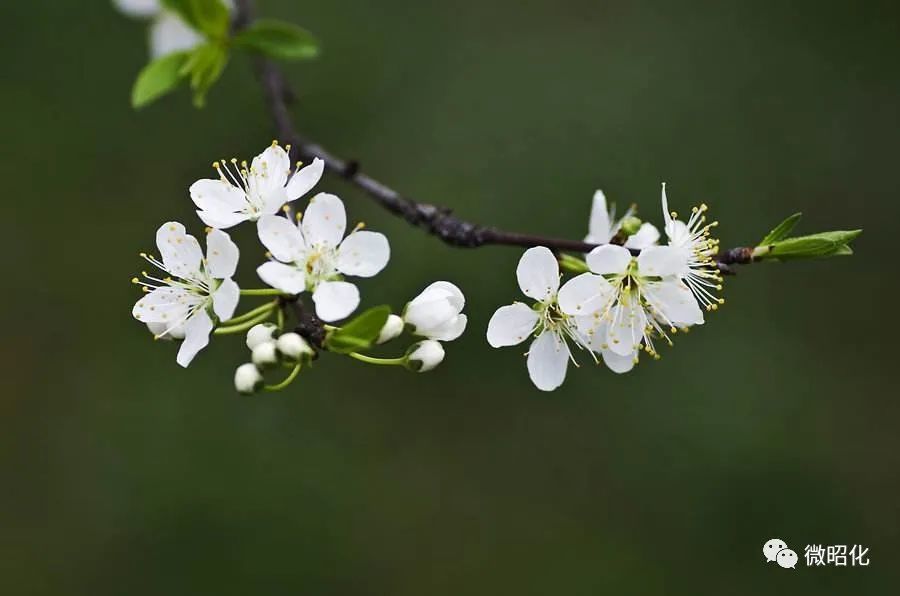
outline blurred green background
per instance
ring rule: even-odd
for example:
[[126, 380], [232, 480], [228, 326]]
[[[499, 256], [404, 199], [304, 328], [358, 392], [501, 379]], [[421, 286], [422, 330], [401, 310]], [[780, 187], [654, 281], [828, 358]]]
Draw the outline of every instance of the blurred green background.
[[[521, 252], [511, 248], [453, 249], [389, 217], [356, 190], [330, 177], [320, 186], [345, 197], [351, 217], [390, 235], [394, 257], [381, 277], [361, 283], [364, 304], [403, 303], [433, 279], [450, 279], [467, 291], [470, 329], [435, 372], [421, 376], [326, 356], [287, 392], [246, 398], [232, 391], [233, 368], [249, 357], [239, 338], [218, 338], [185, 372], [174, 363], [175, 345], [153, 341], [129, 313], [139, 294], [127, 280], [145, 266], [136, 253], [152, 249], [155, 228], [172, 217], [201, 232], [186, 190], [218, 157], [256, 155], [273, 137], [247, 58], [235, 58], [204, 111], [194, 111], [184, 91], [138, 114], [128, 107], [131, 80], [147, 58], [144, 25], [118, 15], [106, 1], [3, 2], [2, 130], [4, 309], [0, 419], [0, 592], [13, 595], [194, 594], [634, 594], [890, 593], [898, 578], [898, 404], [894, 378], [896, 322], [897, 129], [900, 124], [900, 6], [895, 2], [607, 2], [568, 0], [258, 2], [261, 14], [293, 20], [316, 33], [325, 46], [321, 60], [285, 69], [299, 94], [295, 112], [300, 130], [410, 195], [449, 205], [468, 218], [513, 229], [578, 238], [586, 232], [590, 196], [600, 186], [618, 203], [638, 202], [645, 217], [659, 220], [659, 182], [666, 181], [675, 208], [708, 202], [725, 246], [753, 243], [785, 215], [804, 210], [803, 231], [864, 227], [853, 258], [747, 268], [726, 284], [727, 304], [706, 324], [624, 377], [585, 364], [554, 394], [539, 393], [529, 383], [520, 349], [491, 350], [483, 337], [492, 310], [518, 297], [513, 270]], [[861, 544], [870, 548], [869, 568], [806, 568], [801, 550], [810, 544]], [[781, 537], [802, 556], [795, 572], [764, 564], [762, 544]], [[244, 252], [238, 280], [256, 287], [253, 229], [236, 233]]]

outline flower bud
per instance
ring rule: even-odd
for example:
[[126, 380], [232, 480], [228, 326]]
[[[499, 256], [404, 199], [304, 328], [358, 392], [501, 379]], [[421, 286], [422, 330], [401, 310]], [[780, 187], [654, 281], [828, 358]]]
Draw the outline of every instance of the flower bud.
[[251, 353], [251, 360], [256, 366], [263, 369], [271, 367], [279, 363], [278, 353], [276, 349], [276, 343], [272, 341], [261, 343], [254, 347]]
[[272, 323], [262, 323], [254, 326], [247, 332], [246, 343], [247, 347], [252, 351], [260, 344], [273, 341], [273, 335], [278, 328]]
[[404, 326], [404, 322], [402, 318], [391, 313], [381, 330], [376, 342], [378, 344], [383, 344], [399, 336], [403, 332]]
[[416, 372], [426, 372], [434, 368], [441, 363], [445, 356], [445, 352], [442, 346], [438, 341], [430, 340], [426, 340], [417, 343], [410, 347], [407, 353], [407, 368]]
[[292, 332], [281, 335], [276, 342], [277, 351], [285, 358], [293, 362], [298, 362], [310, 359], [315, 353], [313, 349], [305, 339], [297, 333]]
[[264, 381], [262, 376], [255, 364], [247, 363], [240, 366], [236, 369], [234, 380], [236, 390], [240, 393], [246, 395], [250, 395], [258, 391], [262, 386]]
[[432, 339], [444, 341], [450, 341], [459, 337], [465, 329], [467, 322], [467, 315], [460, 314], [465, 304], [465, 297], [456, 285], [445, 281], [438, 281], [428, 286], [425, 290], [407, 304], [403, 317], [406, 322], [413, 326], [415, 334]]
[[638, 218], [634, 216], [628, 216], [623, 219], [620, 230], [626, 237], [636, 234], [640, 229], [642, 225], [642, 221]]

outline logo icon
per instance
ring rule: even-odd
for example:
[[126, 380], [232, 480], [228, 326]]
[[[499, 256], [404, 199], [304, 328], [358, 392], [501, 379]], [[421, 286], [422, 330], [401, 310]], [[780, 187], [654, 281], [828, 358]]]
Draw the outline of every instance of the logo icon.
[[798, 559], [797, 553], [789, 548], [782, 539], [774, 538], [767, 541], [763, 547], [763, 553], [767, 562], [775, 562], [781, 567], [786, 569], [789, 568], [795, 569]]

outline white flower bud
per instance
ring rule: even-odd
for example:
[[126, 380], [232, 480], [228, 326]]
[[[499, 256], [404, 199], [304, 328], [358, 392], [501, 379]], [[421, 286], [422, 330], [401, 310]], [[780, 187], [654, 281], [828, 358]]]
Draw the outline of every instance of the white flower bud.
[[425, 340], [411, 346], [408, 352], [407, 359], [407, 367], [411, 370], [418, 372], [426, 372], [431, 370], [441, 363], [445, 356], [445, 352], [442, 346], [438, 341], [430, 340]]
[[292, 332], [281, 335], [276, 342], [277, 349], [280, 354], [287, 359], [294, 362], [298, 362], [311, 358], [315, 352], [306, 340], [297, 333]]
[[255, 393], [262, 387], [263, 381], [263, 377], [255, 364], [247, 363], [240, 366], [236, 369], [234, 380], [236, 389], [240, 394], [249, 395]]
[[440, 281], [431, 284], [416, 297], [406, 305], [403, 320], [413, 326], [415, 334], [432, 339], [444, 341], [450, 341], [459, 337], [465, 329], [467, 322], [467, 315], [460, 314], [465, 305], [465, 298], [459, 288], [450, 282]]
[[279, 360], [275, 341], [261, 343], [254, 347], [251, 353], [251, 360], [258, 368], [268, 368], [277, 364]]
[[404, 322], [402, 318], [391, 313], [381, 330], [376, 342], [378, 344], [383, 344], [399, 336], [403, 332], [404, 326]]
[[246, 343], [247, 347], [252, 351], [260, 344], [273, 341], [273, 335], [278, 328], [272, 323], [262, 323], [254, 326], [247, 332]]

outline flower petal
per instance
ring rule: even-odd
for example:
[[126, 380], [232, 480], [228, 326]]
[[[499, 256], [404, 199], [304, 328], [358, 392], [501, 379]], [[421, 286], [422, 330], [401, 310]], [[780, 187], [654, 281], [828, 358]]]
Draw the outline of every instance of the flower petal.
[[199, 271], [203, 256], [201, 248], [197, 240], [194, 236], [187, 234], [184, 226], [177, 222], [167, 222], [158, 229], [156, 235], [157, 246], [166, 269], [170, 274], [187, 279], [196, 279], [199, 275]]
[[586, 315], [590, 313], [605, 311], [614, 296], [614, 288], [603, 276], [590, 273], [583, 273], [567, 281], [559, 291], [558, 302], [561, 310], [565, 313], [571, 315]]
[[132, 312], [134, 318], [145, 323], [160, 323], [168, 325], [174, 325], [185, 318], [192, 307], [200, 302], [200, 298], [182, 288], [162, 287], [153, 290], [140, 299], [135, 305]]
[[636, 300], [632, 299], [631, 303], [621, 303], [611, 309], [611, 320], [608, 328], [607, 341], [608, 349], [619, 355], [628, 355], [633, 353], [641, 343], [647, 323], [646, 316], [643, 309]]
[[501, 307], [494, 313], [489, 322], [487, 330], [487, 341], [494, 348], [516, 345], [523, 342], [532, 334], [539, 319], [539, 314], [525, 304], [517, 302], [513, 304]]
[[199, 309], [195, 314], [190, 317], [184, 326], [185, 339], [182, 343], [176, 358], [177, 363], [183, 367], [187, 367], [198, 352], [208, 345], [209, 341], [209, 336], [213, 328], [213, 323], [205, 309]]
[[148, 322], [147, 325], [149, 331], [158, 339], [179, 340], [184, 338], [184, 323], [176, 325], [173, 327], [165, 323], [153, 322]]
[[275, 214], [288, 201], [285, 186], [291, 168], [290, 159], [286, 151], [278, 145], [272, 144], [260, 154], [253, 159], [248, 177], [248, 185], [251, 193], [262, 199], [262, 211], [267, 214]]
[[520, 288], [525, 295], [539, 301], [545, 301], [555, 295], [559, 287], [559, 266], [556, 258], [547, 247], [535, 247], [527, 250], [522, 256], [517, 267], [517, 278]]
[[338, 246], [342, 240], [346, 227], [346, 214], [343, 203], [336, 195], [321, 193], [311, 199], [302, 219], [302, 227], [304, 236], [309, 246], [320, 245]]
[[230, 278], [234, 276], [239, 258], [239, 250], [237, 245], [233, 242], [228, 234], [218, 229], [212, 229], [207, 236], [207, 261], [206, 263], [207, 271], [213, 278], [220, 279]]
[[325, 322], [331, 322], [346, 318], [356, 309], [360, 301], [359, 292], [355, 285], [347, 282], [337, 281], [319, 283], [312, 297], [316, 307], [316, 315]]
[[247, 213], [230, 213], [222, 211], [209, 211], [197, 210], [196, 212], [199, 218], [208, 226], [217, 229], [227, 229], [245, 221], [250, 220], [251, 216]]
[[160, 4], [159, 0], [112, 0], [119, 11], [128, 16], [141, 18], [155, 16], [160, 10]]
[[287, 184], [286, 191], [287, 197], [289, 201], [296, 200], [311, 190], [320, 180], [324, 172], [324, 161], [319, 158], [314, 158], [312, 163], [298, 170], [290, 179]]
[[390, 248], [387, 238], [381, 233], [366, 231], [358, 231], [352, 233], [341, 242], [337, 254], [337, 268], [342, 274], [361, 277], [372, 277], [382, 270], [388, 262], [390, 257]]
[[152, 58], [156, 59], [175, 52], [190, 50], [198, 46], [203, 40], [202, 36], [193, 29], [172, 11], [164, 10], [150, 26], [150, 51]]
[[670, 246], [651, 246], [642, 250], [637, 259], [639, 273], [643, 276], [656, 276], [660, 277], [679, 274], [688, 268], [689, 249]]
[[530, 378], [536, 387], [543, 391], [552, 391], [559, 387], [565, 379], [570, 353], [566, 342], [553, 331], [546, 330], [533, 341], [528, 352], [527, 365]]
[[645, 222], [640, 227], [636, 233], [631, 235], [624, 244], [625, 248], [641, 250], [656, 244], [660, 238], [660, 234], [658, 230], [653, 224]]
[[243, 190], [222, 179], [201, 179], [192, 184], [189, 191], [192, 200], [199, 209], [216, 214], [229, 214], [246, 211], [248, 204], [246, 194]]
[[239, 301], [240, 295], [239, 285], [231, 279], [225, 279], [213, 294], [213, 310], [220, 321], [226, 321], [232, 317]]
[[270, 286], [286, 293], [295, 295], [301, 293], [306, 289], [305, 276], [305, 272], [301, 269], [297, 267], [273, 261], [269, 261], [261, 265], [257, 268], [257, 273], [261, 280]]
[[272, 254], [277, 259], [286, 263], [291, 263], [302, 260], [306, 252], [306, 245], [302, 234], [299, 228], [285, 217], [270, 215], [264, 215], [259, 219], [257, 226], [258, 236], [261, 242]]
[[586, 257], [586, 262], [593, 273], [600, 274], [623, 274], [627, 269], [632, 257], [629, 250], [621, 246], [607, 244], [593, 249]]
[[636, 351], [628, 355], [621, 355], [609, 350], [600, 351], [603, 361], [610, 370], [618, 374], [622, 374], [632, 370], [638, 357], [638, 352]]
[[657, 311], [656, 318], [661, 319], [664, 324], [678, 327], [703, 324], [704, 320], [703, 312], [689, 288], [681, 281], [675, 278], [669, 278], [657, 283], [648, 284], [645, 290], [645, 297], [649, 304]]
[[594, 193], [589, 223], [589, 233], [585, 239], [585, 242], [600, 244], [604, 244], [609, 242], [612, 236], [611, 231], [612, 228], [606, 199], [604, 194], [600, 189]]
[[429, 331], [426, 336], [432, 339], [442, 341], [453, 341], [462, 335], [466, 328], [467, 324], [467, 316], [464, 314], [459, 314], [442, 325], [434, 328]]

